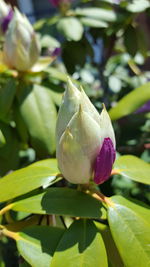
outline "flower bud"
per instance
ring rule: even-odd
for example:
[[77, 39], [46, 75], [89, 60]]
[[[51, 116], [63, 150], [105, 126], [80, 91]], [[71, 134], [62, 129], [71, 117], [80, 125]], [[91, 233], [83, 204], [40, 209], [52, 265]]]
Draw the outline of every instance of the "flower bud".
[[35, 33], [32, 26], [26, 17], [20, 13], [16, 8], [14, 14], [14, 15], [12, 20], [9, 25], [8, 29], [6, 33], [4, 45], [4, 59], [7, 65], [20, 71], [24, 71], [28, 70], [35, 64], [39, 57], [40, 50], [38, 41]]
[[56, 152], [59, 168], [65, 178], [71, 183], [80, 184], [88, 183], [92, 177], [94, 179], [95, 183], [100, 184], [109, 178], [115, 158], [115, 138], [114, 133], [108, 113], [104, 107], [100, 116], [97, 111], [90, 101], [83, 90], [79, 91], [69, 80], [67, 89], [66, 89], [61, 106], [59, 111], [56, 129]]

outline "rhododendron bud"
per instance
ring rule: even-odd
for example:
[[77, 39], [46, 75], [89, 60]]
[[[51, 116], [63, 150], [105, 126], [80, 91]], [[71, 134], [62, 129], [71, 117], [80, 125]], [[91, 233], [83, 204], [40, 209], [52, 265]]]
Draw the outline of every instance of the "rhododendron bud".
[[34, 64], [38, 60], [40, 51], [39, 44], [35, 33], [32, 26], [26, 17], [20, 13], [16, 8], [14, 14], [14, 15], [12, 20], [9, 25], [8, 29], [6, 33], [4, 45], [4, 59], [7, 65], [20, 71], [25, 71], [30, 69]]
[[83, 184], [88, 183], [93, 178], [96, 184], [102, 183], [109, 178], [115, 158], [115, 138], [114, 133], [108, 113], [104, 107], [100, 115], [90, 101], [83, 89], [79, 90], [74, 86], [70, 80], [69, 80], [67, 89], [66, 89], [59, 112], [56, 129], [56, 151], [59, 168], [63, 175], [69, 182], [77, 184]]

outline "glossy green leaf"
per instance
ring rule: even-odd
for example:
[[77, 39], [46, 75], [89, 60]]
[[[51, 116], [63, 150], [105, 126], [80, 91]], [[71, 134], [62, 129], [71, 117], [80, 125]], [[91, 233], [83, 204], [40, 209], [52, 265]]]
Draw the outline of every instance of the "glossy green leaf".
[[97, 8], [91, 7], [93, 8], [77, 8], [75, 11], [76, 15], [90, 17], [97, 19], [103, 20], [108, 22], [112, 22], [116, 20], [116, 15], [114, 11], [113, 10], [109, 10], [101, 8]]
[[31, 137], [31, 141], [32, 145], [35, 149], [38, 155], [43, 157], [49, 154], [53, 154], [55, 150], [55, 131], [57, 112], [56, 114], [56, 109], [51, 97], [50, 90], [45, 87], [40, 86], [35, 84], [34, 86], [26, 86], [23, 88], [19, 88], [21, 89], [18, 97], [20, 105], [20, 111], [23, 119], [25, 123]]
[[18, 211], [22, 211], [40, 214], [47, 214], [66, 215], [75, 217], [94, 218], [98, 218], [102, 215], [101, 210], [102, 205], [99, 201], [87, 194], [79, 191], [67, 188], [60, 188], [56, 187], [58, 188], [50, 188], [39, 194], [19, 201], [12, 203], [10, 207], [13, 210]]
[[6, 140], [1, 130], [0, 131], [0, 148], [4, 145], [6, 144]]
[[94, 266], [98, 267], [102, 266], [103, 267], [107, 267], [107, 258], [105, 249], [103, 241], [101, 235], [92, 221], [86, 220], [79, 220], [74, 222], [64, 234], [57, 247], [56, 251], [52, 260], [51, 267], [59, 267], [57, 266], [66, 267], [66, 266], [71, 267], [77, 266], [84, 267], [90, 267]]
[[80, 17], [80, 20], [82, 23], [83, 24], [90, 27], [99, 28], [107, 28], [108, 26], [108, 24], [104, 21], [99, 21], [101, 20], [86, 17], [82, 17], [81, 19]]
[[23, 168], [19, 170], [15, 171], [0, 179], [0, 185], [1, 191], [0, 198], [0, 202], [6, 201], [10, 199], [14, 198], [29, 192], [41, 186], [50, 185], [57, 181], [56, 176], [58, 174], [57, 163], [56, 159], [47, 159], [46, 161], [44, 160], [33, 164], [28, 167]]
[[21, 232], [17, 233], [17, 239], [16, 237], [17, 245], [18, 249], [22, 257], [33, 267], [49, 267], [50, 265], [51, 260], [57, 245], [64, 231], [65, 230], [56, 227], [44, 226], [32, 226], [25, 229]]
[[[111, 198], [113, 202], [111, 206], [108, 207], [108, 218], [111, 232], [114, 239], [116, 245], [121, 256], [125, 266], [131, 267], [135, 266], [142, 267], [149, 267], [150, 261], [150, 224], [142, 217], [140, 212], [136, 209], [137, 210], [132, 209], [124, 204], [120, 203], [119, 198], [115, 196]], [[149, 220], [149, 217], [146, 219]], [[141, 207], [138, 208], [141, 209]]]
[[19, 146], [19, 142], [17, 138], [16, 133], [13, 128], [8, 125], [4, 123], [0, 122], [0, 128], [5, 138], [5, 145], [3, 141], [3, 146], [0, 147], [0, 176], [5, 175], [8, 171], [13, 170], [17, 168], [19, 163], [19, 151], [20, 147]]
[[6, 119], [7, 116], [13, 101], [16, 91], [16, 83], [14, 79], [10, 78], [11, 79], [7, 79], [5, 80], [4, 78], [4, 82], [1, 82], [0, 87], [0, 118], [2, 119]]
[[[124, 33], [124, 43], [127, 51], [130, 55], [134, 57], [136, 54], [138, 49], [138, 45], [137, 36], [136, 28], [135, 28], [131, 25], [129, 25], [126, 29]], [[134, 42], [134, 46], [133, 44]]]
[[135, 111], [141, 106], [145, 103], [150, 99], [150, 83], [146, 83], [140, 87], [135, 89], [131, 92], [125, 96], [118, 102], [116, 106], [110, 109], [109, 114], [112, 120], [116, 120], [122, 117], [130, 114]]
[[150, 211], [149, 206], [142, 202], [138, 200], [131, 198], [125, 198], [121, 196], [115, 196], [111, 198], [113, 199], [111, 200], [114, 200], [118, 202], [119, 204], [128, 208], [139, 214], [142, 218], [144, 220], [148, 223], [150, 224]]
[[18, 103], [16, 102], [18, 101], [16, 101], [13, 108], [14, 115], [14, 119], [16, 126], [16, 130], [22, 142], [27, 143], [28, 141], [28, 136], [29, 136], [26, 125], [25, 124], [21, 115]]
[[[67, 82], [68, 76], [66, 73], [64, 73], [53, 67], [49, 67], [45, 70], [43, 71], [51, 76], [50, 77], [54, 78], [55, 79], [63, 82]], [[72, 82], [78, 85], [81, 85], [81, 83], [76, 80], [75, 80], [71, 78]]]
[[150, 184], [150, 164], [134, 156], [130, 155], [126, 155], [120, 157], [115, 161], [114, 168], [117, 169], [117, 172], [122, 175], [137, 182], [143, 183], [146, 184]]
[[97, 222], [95, 223], [97, 228], [100, 232], [102, 236], [105, 246], [107, 253], [108, 260], [109, 266], [110, 267], [124, 267], [124, 265], [121, 258], [117, 248], [112, 237], [109, 227], [106, 225], [101, 223], [97, 223]]
[[78, 41], [82, 38], [83, 32], [83, 27], [81, 23], [77, 18], [73, 17], [64, 17], [66, 18], [61, 18], [58, 23], [57, 26], [58, 30], [69, 40]]

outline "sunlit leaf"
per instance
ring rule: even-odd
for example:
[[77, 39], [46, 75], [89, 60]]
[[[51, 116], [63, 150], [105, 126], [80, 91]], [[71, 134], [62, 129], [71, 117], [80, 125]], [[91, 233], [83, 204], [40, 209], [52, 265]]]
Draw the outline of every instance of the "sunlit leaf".
[[109, 227], [107, 225], [97, 222], [99, 223], [95, 223], [102, 236], [105, 246], [107, 253], [109, 265], [109, 267], [124, 267], [124, 265], [121, 258], [116, 246], [112, 237]]
[[103, 20], [109, 22], [115, 21], [116, 19], [116, 15], [114, 11], [113, 10], [109, 10], [101, 8], [90, 7], [88, 8], [77, 8], [75, 11], [76, 14], [80, 16], [92, 17], [93, 18]]
[[134, 156], [130, 155], [126, 155], [118, 158], [115, 162], [114, 167], [117, 171], [117, 173], [122, 175], [123, 176], [138, 182], [146, 184], [150, 184], [150, 164]]
[[50, 265], [51, 260], [57, 245], [64, 231], [65, 230], [56, 227], [44, 226], [32, 226], [25, 229], [21, 232], [17, 233], [17, 237], [16, 240], [18, 249], [21, 255], [31, 266], [36, 267], [49, 267]]
[[77, 18], [73, 17], [64, 17], [66, 18], [61, 18], [58, 23], [57, 26], [58, 30], [69, 40], [78, 41], [82, 38], [83, 32], [83, 27], [81, 23]]
[[57, 181], [56, 176], [58, 174], [57, 163], [56, 159], [47, 159], [46, 161], [44, 160], [33, 164], [28, 167], [15, 171], [0, 179], [0, 185], [1, 191], [0, 198], [0, 202], [6, 201], [29, 192], [41, 186], [48, 185], [52, 184]]
[[118, 102], [116, 106], [110, 109], [109, 114], [112, 120], [116, 120], [122, 117], [130, 114], [135, 111], [141, 106], [145, 103], [150, 99], [150, 83], [146, 83], [140, 87], [135, 89], [131, 92], [129, 93], [125, 96], [119, 101]]
[[100, 233], [97, 229], [93, 222], [88, 220], [78, 220], [73, 223], [70, 227], [64, 234], [57, 247], [56, 251], [52, 260], [51, 267], [57, 267], [59, 266], [64, 267], [69, 266], [67, 267], [72, 267], [76, 266], [85, 267], [97, 266], [107, 267], [107, 258], [105, 249], [103, 241]]
[[[150, 262], [150, 225], [142, 216], [138, 209], [135, 210], [125, 205], [125, 201], [123, 206], [120, 202], [120, 198], [114, 196], [112, 198], [113, 204], [108, 207], [108, 218], [111, 231], [116, 245], [121, 256], [125, 266], [132, 267], [134, 266], [143, 267], [143, 266], [148, 267]], [[147, 217], [148, 221], [150, 217]], [[141, 209], [141, 206], [138, 208]]]

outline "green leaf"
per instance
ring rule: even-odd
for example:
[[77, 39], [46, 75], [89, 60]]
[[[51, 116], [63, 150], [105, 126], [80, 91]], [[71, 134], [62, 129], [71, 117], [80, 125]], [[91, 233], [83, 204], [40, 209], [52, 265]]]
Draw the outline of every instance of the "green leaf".
[[19, 163], [19, 149], [20, 149], [18, 140], [16, 136], [16, 133], [13, 128], [4, 123], [0, 122], [0, 128], [5, 138], [5, 145], [3, 142], [3, 146], [0, 147], [0, 176], [6, 174], [7, 171], [13, 170], [17, 168]]
[[1, 130], [0, 131], [0, 148], [6, 144], [6, 140]]
[[20, 93], [18, 97], [20, 106], [20, 111], [23, 119], [28, 129], [31, 139], [32, 146], [34, 147], [38, 155], [41, 157], [47, 156], [49, 154], [53, 154], [55, 150], [55, 136], [56, 118], [57, 114], [56, 109], [51, 97], [50, 90], [44, 87], [34, 84], [34, 86], [24, 86], [24, 88], [20, 88]]
[[114, 11], [113, 10], [109, 10], [101, 8], [96, 8], [92, 7], [94, 8], [77, 8], [75, 11], [76, 15], [90, 17], [97, 19], [103, 20], [108, 22], [112, 22], [116, 20], [116, 15]]
[[126, 155], [120, 157], [115, 161], [114, 168], [117, 169], [118, 174], [120, 174], [123, 176], [138, 182], [146, 184], [150, 184], [150, 164], [134, 156], [130, 155]]
[[134, 212], [137, 212], [142, 218], [144, 220], [148, 223], [150, 224], [150, 220], [148, 220], [150, 217], [150, 211], [149, 206], [144, 203], [132, 198], [125, 198], [121, 196], [113, 196], [112, 199], [113, 200], [117, 201], [117, 203], [121, 204], [121, 205], [126, 207], [132, 210], [134, 210]]
[[27, 143], [28, 141], [28, 133], [27, 128], [24, 122], [20, 112], [19, 106], [17, 102], [18, 101], [16, 101], [13, 107], [13, 109], [14, 115], [13, 113], [15, 123], [16, 125], [16, 130], [22, 142]]
[[[128, 53], [132, 56], [134, 57], [137, 52], [138, 48], [137, 34], [136, 29], [137, 28], [135, 28], [131, 25], [129, 25], [126, 29], [124, 33], [124, 43]], [[134, 46], [133, 44], [134, 42]]]
[[144, 10], [150, 7], [150, 4], [148, 0], [133, 0], [132, 2], [127, 5], [127, 10], [131, 12], [136, 13], [146, 11]]
[[150, 99], [150, 83], [146, 83], [140, 87], [135, 89], [131, 92], [125, 96], [118, 102], [116, 106], [111, 109], [110, 108], [109, 114], [112, 120], [116, 120], [122, 117], [130, 114], [135, 111], [141, 106], [145, 103]]
[[59, 243], [55, 252], [52, 260], [51, 267], [57, 267], [59, 266], [64, 267], [69, 266], [67, 267], [72, 267], [76, 266], [85, 267], [97, 266], [107, 267], [107, 258], [105, 249], [103, 241], [101, 235], [92, 221], [86, 220], [79, 220], [77, 221], [76, 221], [71, 225], [69, 229], [67, 229]]
[[[61, 71], [60, 71], [53, 67], [49, 67], [45, 70], [43, 71], [51, 76], [50, 77], [50, 78], [54, 78], [55, 79], [63, 82], [67, 82], [68, 76], [68, 74], [64, 73]], [[72, 82], [78, 85], [80, 85], [82, 84], [78, 81], [71, 78]]]
[[7, 116], [9, 112], [15, 95], [16, 91], [16, 81], [14, 79], [10, 78], [8, 79], [4, 79], [4, 83], [3, 80], [0, 85], [0, 118], [5, 120], [6, 119], [7, 121]]
[[64, 17], [66, 18], [61, 18], [58, 23], [57, 26], [58, 30], [69, 40], [78, 41], [82, 38], [83, 32], [84, 31], [83, 27], [81, 23], [77, 18], [73, 17]]
[[80, 19], [81, 23], [87, 26], [97, 28], [107, 28], [108, 26], [108, 24], [106, 22], [98, 20], [99, 19], [95, 19], [86, 17], [81, 17]]
[[56, 187], [58, 188], [50, 188], [39, 194], [19, 201], [10, 204], [10, 207], [12, 210], [19, 211], [29, 212], [39, 214], [47, 214], [66, 215], [75, 217], [94, 218], [100, 218], [101, 214], [101, 210], [102, 206], [100, 202], [91, 196], [85, 193], [75, 190], [67, 188], [60, 188]]
[[150, 262], [150, 225], [147, 221], [142, 218], [141, 214], [137, 212], [138, 211], [130, 208], [121, 204], [119, 200], [115, 195], [112, 199], [113, 202], [111, 206], [108, 207], [108, 218], [111, 232], [119, 252], [121, 256], [125, 266], [131, 267], [135, 266], [142, 267], [148, 267]]
[[[67, 69], [69, 73], [73, 74], [76, 70], [77, 66], [81, 68], [82, 67], [84, 67], [85, 62], [86, 64], [86, 59], [87, 55], [91, 57], [93, 57], [93, 49], [90, 43], [86, 38], [81, 38], [83, 39], [78, 42], [71, 41], [69, 42], [65, 42], [63, 48], [62, 54], [62, 58]], [[71, 52], [74, 51], [74, 53]]]
[[0, 198], [0, 202], [6, 201], [10, 199], [14, 198], [29, 192], [41, 186], [47, 185], [51, 185], [57, 181], [56, 176], [58, 172], [56, 159], [47, 159], [49, 160], [44, 160], [33, 164], [28, 167], [15, 171], [0, 179], [0, 185], [1, 191]]
[[31, 71], [31, 72], [35, 72], [36, 73], [41, 72], [45, 69], [53, 62], [54, 58], [50, 56], [41, 56], [36, 63], [32, 66]]
[[16, 237], [17, 245], [18, 249], [22, 257], [33, 267], [49, 267], [50, 265], [51, 260], [57, 245], [64, 231], [65, 230], [56, 227], [44, 226], [32, 226], [25, 229], [21, 232], [17, 233], [17, 239]]
[[112, 237], [109, 227], [103, 224], [99, 223], [95, 223], [102, 236], [105, 246], [107, 253], [109, 265], [109, 267], [124, 267], [124, 265], [121, 258], [116, 246]]

